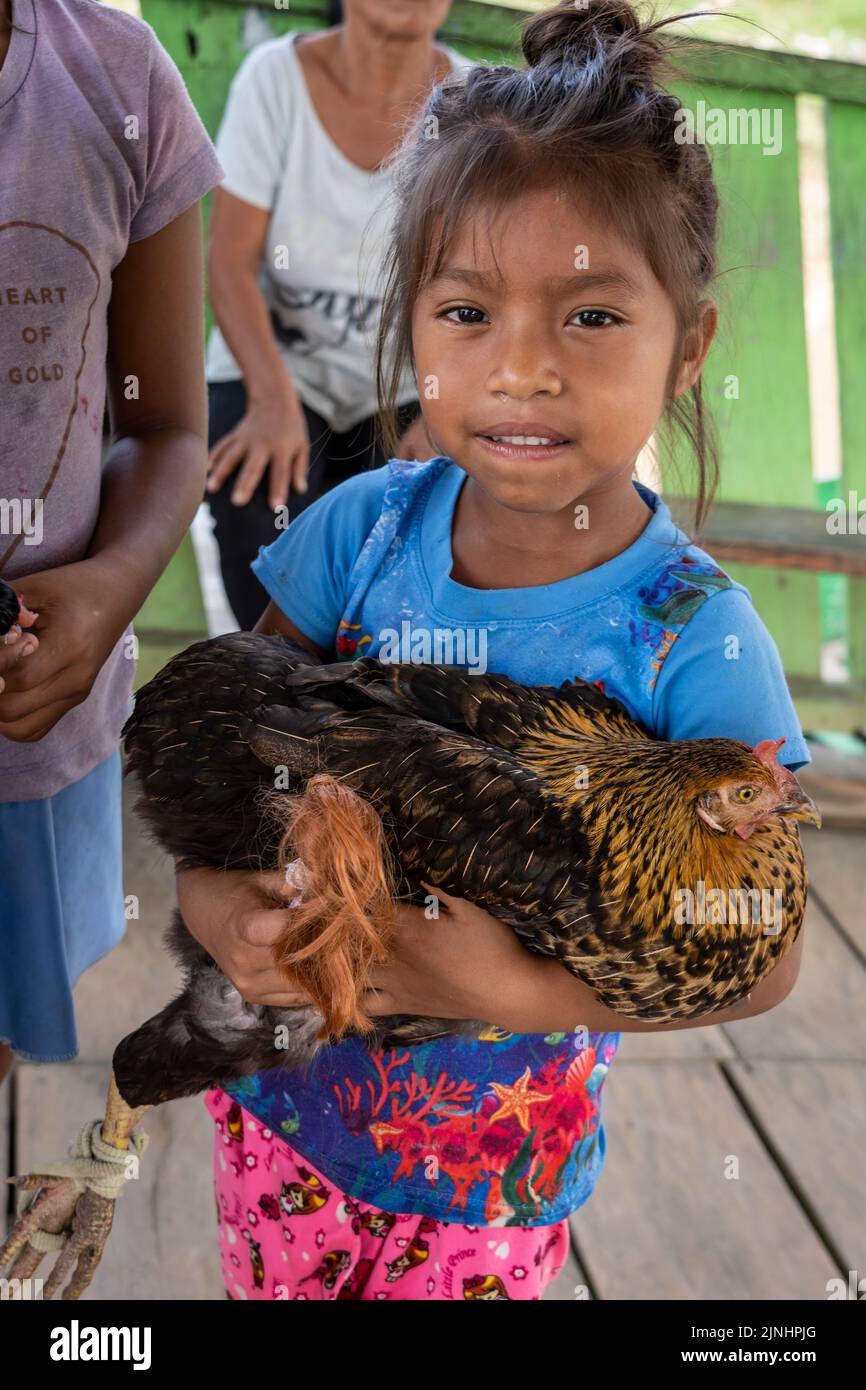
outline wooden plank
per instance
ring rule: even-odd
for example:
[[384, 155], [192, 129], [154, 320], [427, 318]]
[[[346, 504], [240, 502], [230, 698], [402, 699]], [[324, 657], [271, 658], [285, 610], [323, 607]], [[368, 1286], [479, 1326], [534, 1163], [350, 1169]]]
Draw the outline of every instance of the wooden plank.
[[[703, 528], [699, 542], [719, 560], [735, 560], [762, 565], [866, 576], [866, 537], [854, 534], [832, 534], [827, 530], [828, 513], [815, 509], [782, 507], [718, 502], [712, 509]], [[677, 523], [688, 532], [692, 516], [693, 504], [692, 499], [666, 495], [664, 499]]]
[[[600, 1298], [624, 1300], [761, 1299], [806, 1300], [826, 1298], [825, 1283], [840, 1272], [794, 1198], [716, 1065], [659, 1063], [613, 1069], [605, 1088], [606, 1161], [595, 1193], [570, 1219], [578, 1257], [583, 1262]], [[725, 1177], [733, 1158], [739, 1162], [739, 1178]]]
[[[111, 1235], [87, 1297], [124, 1301], [225, 1299], [220, 1271], [212, 1178], [213, 1124], [200, 1097], [171, 1103], [148, 1113], [143, 1126], [151, 1141], [141, 1162], [139, 1180], [129, 1182], [118, 1200]], [[108, 1078], [104, 1065], [73, 1063], [43, 1065], [21, 1064], [18, 1077], [18, 1144], [15, 1171], [22, 1173], [38, 1168], [39, 1163], [63, 1158], [82, 1124], [103, 1114]]]
[[723, 1060], [737, 1055], [730, 1040], [719, 1025], [709, 1025], [701, 1028], [678, 1029], [668, 1032], [622, 1033], [615, 1060], [617, 1065], [645, 1064], [651, 1061], [688, 1061]]
[[[866, 757], [844, 757], [813, 742], [813, 763], [798, 770], [797, 775], [804, 789], [818, 805], [822, 816], [822, 833], [813, 837], [819, 843], [832, 836], [834, 828], [860, 833], [861, 861], [866, 845], [862, 835], [866, 828]], [[802, 827], [809, 834], [809, 844], [813, 844], [812, 827]]]
[[813, 1215], [814, 1222], [844, 1261], [843, 1274], [852, 1269], [866, 1272], [866, 1185], [863, 1180], [863, 1156], [866, 1151], [866, 1066], [860, 1063], [818, 1062], [761, 1062], [753, 1064], [733, 1063], [729, 1068], [733, 1081], [743, 1095], [795, 1187], [802, 1203]]
[[815, 1060], [866, 1061], [866, 972], [858, 954], [835, 929], [822, 911], [816, 897], [810, 897], [807, 908], [803, 959], [799, 977], [790, 995], [772, 1011], [722, 1026], [740, 1055], [751, 1060]]
[[802, 833], [812, 892], [817, 900], [826, 906], [840, 924], [844, 934], [866, 959], [866, 915], [863, 902], [863, 872], [866, 861], [866, 838], [863, 834], [819, 831], [806, 827]]
[[866, 87], [862, 64], [812, 57], [780, 50], [759, 49], [737, 44], [727, 45], [709, 40], [685, 40], [678, 60], [694, 80], [704, 80], [737, 88], [758, 88], [768, 93], [809, 93], [838, 101], [866, 105]]

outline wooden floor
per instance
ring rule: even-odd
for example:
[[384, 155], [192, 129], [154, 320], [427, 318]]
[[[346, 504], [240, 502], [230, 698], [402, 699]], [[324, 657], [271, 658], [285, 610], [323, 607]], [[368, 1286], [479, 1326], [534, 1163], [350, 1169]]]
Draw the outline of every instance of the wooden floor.
[[[854, 1270], [866, 1278], [866, 918], [864, 907], [865, 834], [805, 829], [812, 882], [804, 963], [796, 990], [777, 1010], [740, 1023], [657, 1035], [624, 1035], [605, 1088], [606, 1164], [594, 1196], [571, 1220], [573, 1252], [549, 1299], [827, 1299], [826, 1281]], [[166, 859], [145, 838], [126, 813], [125, 891], [139, 896], [140, 919], [131, 921], [122, 945], [83, 976], [76, 990], [80, 1053], [76, 1062], [54, 1065], [18, 1064], [12, 1085], [0, 1089], [0, 1169], [11, 1159], [18, 1173], [62, 1155], [81, 1122], [102, 1112], [112, 1050], [121, 1036], [163, 1006], [174, 990], [174, 971], [159, 942], [174, 896]], [[89, 1296], [129, 1300], [222, 1298], [211, 1175], [212, 1124], [200, 1099], [169, 1104], [146, 1118], [150, 1142], [138, 1182], [130, 1184], [118, 1202], [115, 1229]]]

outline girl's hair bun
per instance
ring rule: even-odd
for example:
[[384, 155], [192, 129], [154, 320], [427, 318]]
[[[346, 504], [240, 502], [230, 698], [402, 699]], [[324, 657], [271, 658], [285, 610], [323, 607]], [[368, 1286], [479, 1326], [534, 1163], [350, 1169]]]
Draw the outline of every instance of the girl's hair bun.
[[615, 57], [625, 59], [633, 80], [651, 85], [664, 56], [663, 46], [654, 35], [652, 27], [644, 28], [629, 0], [561, 0], [560, 4], [533, 16], [524, 26], [521, 37], [522, 51], [528, 67], [550, 64], [575, 63], [581, 65]]

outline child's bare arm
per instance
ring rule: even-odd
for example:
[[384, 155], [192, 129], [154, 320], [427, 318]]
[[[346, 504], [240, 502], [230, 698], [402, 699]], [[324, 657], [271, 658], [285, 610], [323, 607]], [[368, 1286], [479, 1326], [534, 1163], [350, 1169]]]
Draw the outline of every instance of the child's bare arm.
[[413, 1013], [445, 1017], [482, 1019], [519, 1033], [571, 1032], [583, 1027], [591, 1031], [662, 1032], [736, 1021], [772, 1009], [788, 995], [797, 977], [802, 953], [803, 930], [781, 964], [754, 988], [746, 1000], [691, 1020], [662, 1024], [619, 1015], [602, 1004], [591, 988], [575, 977], [556, 960], [524, 950], [510, 928], [467, 900], [449, 898], [439, 889], [436, 893], [448, 902], [448, 912], [432, 922], [425, 920], [423, 908], [400, 906], [394, 958], [374, 972], [373, 982], [383, 993], [369, 1013]]
[[253, 630], [267, 635], [274, 634], [280, 634], [290, 637], [303, 646], [326, 661], [333, 660], [333, 654], [320, 647], [301, 631], [279, 608], [276, 604], [270, 602]]
[[[780, 963], [743, 999], [732, 1005], [693, 1019], [661, 1024], [620, 1015], [605, 1007], [590, 988], [574, 977], [556, 961], [532, 956], [524, 967], [525, 981], [514, 975], [495, 1020], [517, 1032], [572, 1031], [582, 1025], [591, 1031], [664, 1032], [729, 1023], [768, 1011], [783, 1001], [794, 987], [801, 964], [805, 927], [801, 927], [797, 940]], [[499, 976], [496, 990], [501, 994], [510, 977]]]
[[184, 536], [204, 492], [207, 405], [203, 369], [203, 298], [200, 211], [197, 204], [161, 231], [130, 246], [114, 276], [109, 315], [108, 386], [114, 437], [103, 471], [99, 518], [84, 559], [23, 577], [18, 581], [29, 607], [39, 612], [37, 651], [4, 674], [5, 686], [0, 696], [0, 734], [15, 741], [38, 741], [66, 712], [86, 699], [101, 669], [129, 622], [133, 619]]

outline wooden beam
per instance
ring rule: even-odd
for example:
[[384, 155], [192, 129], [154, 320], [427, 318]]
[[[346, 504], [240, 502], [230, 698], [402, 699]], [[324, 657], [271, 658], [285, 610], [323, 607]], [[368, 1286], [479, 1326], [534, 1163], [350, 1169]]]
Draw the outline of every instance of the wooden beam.
[[[866, 536], [858, 534], [833, 534], [827, 530], [828, 514], [816, 509], [755, 506], [749, 503], [714, 503], [698, 542], [720, 560], [735, 561], [775, 567], [866, 577]], [[665, 496], [664, 500], [670, 508], [674, 519], [686, 532], [690, 533], [694, 502], [690, 498]]]

